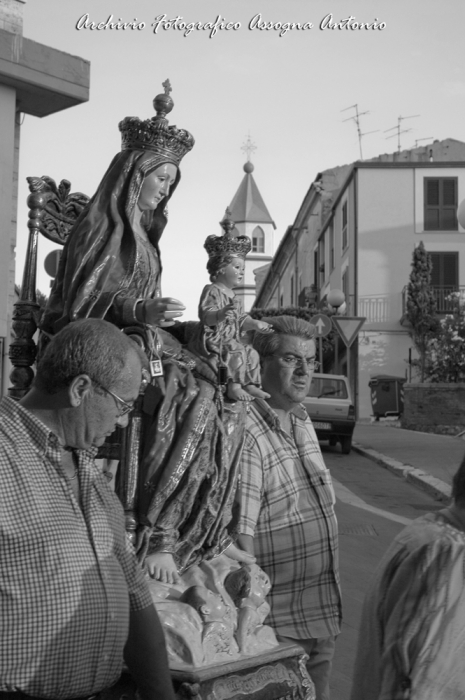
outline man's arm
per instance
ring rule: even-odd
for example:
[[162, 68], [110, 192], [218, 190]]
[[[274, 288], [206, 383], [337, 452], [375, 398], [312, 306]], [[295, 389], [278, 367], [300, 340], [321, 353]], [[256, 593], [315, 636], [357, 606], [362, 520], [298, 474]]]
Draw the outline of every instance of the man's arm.
[[130, 610], [130, 629], [124, 652], [124, 658], [128, 668], [136, 683], [140, 694], [143, 700], [176, 700], [169, 669], [162, 627], [154, 606], [153, 605], [137, 610]]

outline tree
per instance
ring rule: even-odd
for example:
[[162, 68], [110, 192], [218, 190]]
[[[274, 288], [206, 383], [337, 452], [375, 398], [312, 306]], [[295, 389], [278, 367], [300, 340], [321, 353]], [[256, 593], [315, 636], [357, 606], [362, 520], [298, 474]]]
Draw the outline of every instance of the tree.
[[427, 378], [433, 382], [447, 382], [456, 383], [465, 381], [465, 295], [460, 292], [452, 292], [448, 300], [452, 308], [452, 313], [448, 314], [439, 321], [439, 331], [436, 337], [431, 340], [428, 349], [428, 359], [426, 367]]
[[424, 381], [426, 374], [426, 366], [428, 359], [428, 350], [438, 328], [438, 321], [436, 313], [436, 299], [431, 285], [432, 277], [432, 261], [422, 242], [413, 250], [412, 269], [407, 291], [406, 317], [411, 325], [410, 334], [419, 355], [420, 380]]

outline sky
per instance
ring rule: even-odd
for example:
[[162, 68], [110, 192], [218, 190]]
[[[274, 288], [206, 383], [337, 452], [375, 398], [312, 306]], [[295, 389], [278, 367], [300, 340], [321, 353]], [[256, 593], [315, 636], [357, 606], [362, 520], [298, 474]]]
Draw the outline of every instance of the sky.
[[[162, 81], [170, 78], [174, 107], [169, 122], [192, 132], [197, 144], [181, 163], [182, 179], [170, 203], [169, 222], [161, 241], [163, 269], [162, 295], [175, 297], [187, 305], [183, 320], [195, 319], [201, 290], [208, 280], [203, 242], [208, 235], [220, 233], [219, 222], [242, 180], [246, 153], [242, 149], [249, 135], [256, 149], [252, 154], [255, 180], [277, 228], [276, 244], [293, 221], [309, 187], [320, 171], [360, 159], [354, 104], [361, 114], [363, 159], [397, 151], [396, 125], [401, 115], [401, 147], [408, 148], [449, 137], [465, 142], [464, 0], [218, 0], [28, 0], [24, 8], [24, 37], [91, 61], [90, 101], [41, 119], [25, 115], [21, 133], [16, 279], [20, 284], [27, 239], [27, 176], [48, 175], [56, 180], [70, 179], [73, 190], [93, 195], [112, 157], [121, 149], [118, 122], [126, 116], [153, 117], [152, 99], [162, 91]], [[91, 22], [145, 23], [143, 29], [111, 30], [76, 29], [79, 19], [88, 14]], [[228, 22], [237, 28], [218, 30], [213, 37], [208, 29], [164, 29], [160, 21], [178, 18], [178, 24]], [[50, 279], [43, 270], [43, 257], [56, 246], [45, 240], [40, 241], [38, 287], [48, 294]], [[374, 25], [374, 29], [347, 29], [342, 21], [351, 16], [354, 22]], [[313, 24], [313, 28], [281, 30], [286, 23]]]

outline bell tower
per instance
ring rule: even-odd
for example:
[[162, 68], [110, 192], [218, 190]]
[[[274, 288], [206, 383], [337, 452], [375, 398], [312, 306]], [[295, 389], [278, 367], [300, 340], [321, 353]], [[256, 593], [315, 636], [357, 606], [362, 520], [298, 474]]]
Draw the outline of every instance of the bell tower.
[[236, 223], [232, 235], [246, 235], [252, 240], [252, 248], [245, 261], [245, 274], [241, 285], [235, 289], [236, 296], [241, 300], [244, 311], [249, 311], [255, 300], [256, 286], [254, 270], [272, 261], [274, 250], [274, 233], [276, 226], [270, 215], [253, 176], [254, 166], [250, 159], [252, 153], [256, 148], [252, 143], [249, 135], [247, 141], [242, 148], [247, 154], [247, 161], [243, 167], [245, 174], [234, 197], [229, 206], [230, 218]]

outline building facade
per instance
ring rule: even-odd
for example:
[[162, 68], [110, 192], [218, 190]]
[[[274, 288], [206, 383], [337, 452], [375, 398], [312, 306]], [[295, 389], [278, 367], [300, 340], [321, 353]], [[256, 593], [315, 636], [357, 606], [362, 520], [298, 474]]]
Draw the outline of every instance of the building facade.
[[323, 301], [330, 289], [342, 289], [346, 295], [347, 315], [365, 317], [366, 321], [349, 354], [336, 370], [344, 370], [344, 362], [351, 361], [352, 388], [360, 419], [372, 414], [369, 382], [371, 377], [378, 374], [407, 377], [409, 352], [412, 344], [405, 322], [405, 290], [410, 275], [413, 249], [422, 241], [432, 257], [434, 287], [439, 313], [447, 313], [447, 295], [465, 285], [465, 232], [457, 222], [457, 206], [465, 197], [465, 143], [449, 139], [423, 147], [321, 172], [309, 188], [292, 227], [288, 229], [263, 282], [255, 303], [257, 307], [308, 305], [309, 300]]
[[8, 358], [8, 351], [11, 334], [11, 322], [15, 293], [15, 259], [19, 152], [21, 115], [26, 114], [43, 117], [86, 101], [89, 97], [90, 62], [43, 45], [23, 37], [23, 10], [26, 0], [0, 0], [0, 230], [0, 346], [2, 350], [0, 373], [0, 394], [4, 394], [8, 388], [10, 365]]

